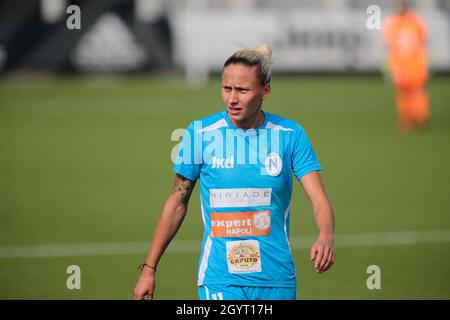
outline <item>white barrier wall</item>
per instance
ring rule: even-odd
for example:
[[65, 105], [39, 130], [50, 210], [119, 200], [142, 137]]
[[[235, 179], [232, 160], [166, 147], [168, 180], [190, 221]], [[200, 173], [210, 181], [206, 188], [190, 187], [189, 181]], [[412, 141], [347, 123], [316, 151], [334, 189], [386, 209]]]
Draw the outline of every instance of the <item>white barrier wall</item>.
[[[251, 47], [266, 42], [273, 47], [273, 70], [278, 71], [377, 71], [386, 60], [384, 44], [381, 38], [381, 30], [369, 30], [366, 23], [369, 16], [365, 11], [350, 10], [330, 11], [316, 9], [283, 11], [240, 11], [208, 10], [204, 9], [173, 12], [170, 19], [174, 38], [174, 62], [185, 69], [189, 78], [203, 78], [211, 71], [219, 71], [228, 55], [244, 46]], [[429, 51], [432, 68], [438, 70], [450, 70], [450, 37], [449, 18], [444, 12], [436, 11], [420, 12], [429, 27]], [[382, 19], [389, 13], [382, 12]]]

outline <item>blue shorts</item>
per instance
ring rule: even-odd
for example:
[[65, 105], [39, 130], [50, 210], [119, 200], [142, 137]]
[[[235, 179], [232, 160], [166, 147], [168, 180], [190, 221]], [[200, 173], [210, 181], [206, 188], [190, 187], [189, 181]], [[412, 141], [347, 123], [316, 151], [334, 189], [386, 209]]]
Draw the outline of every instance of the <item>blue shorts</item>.
[[252, 286], [222, 285], [205, 285], [198, 287], [199, 300], [297, 300], [297, 291], [296, 287], [274, 287]]

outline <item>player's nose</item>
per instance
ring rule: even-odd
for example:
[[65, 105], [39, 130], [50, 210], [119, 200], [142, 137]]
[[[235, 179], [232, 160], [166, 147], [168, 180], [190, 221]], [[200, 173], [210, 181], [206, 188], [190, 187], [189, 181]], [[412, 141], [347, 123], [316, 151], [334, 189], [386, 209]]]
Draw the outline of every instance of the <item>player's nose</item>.
[[236, 91], [234, 90], [232, 90], [230, 94], [228, 99], [228, 103], [231, 105], [234, 105], [238, 103], [238, 96]]

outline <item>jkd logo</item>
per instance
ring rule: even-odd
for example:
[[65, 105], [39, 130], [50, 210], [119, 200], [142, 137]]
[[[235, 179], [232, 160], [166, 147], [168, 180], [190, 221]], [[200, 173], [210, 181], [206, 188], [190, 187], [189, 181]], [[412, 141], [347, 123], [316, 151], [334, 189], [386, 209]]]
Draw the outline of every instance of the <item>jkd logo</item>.
[[234, 168], [234, 157], [232, 157], [224, 159], [218, 159], [217, 157], [213, 157], [212, 162], [212, 168], [224, 168], [229, 169]]

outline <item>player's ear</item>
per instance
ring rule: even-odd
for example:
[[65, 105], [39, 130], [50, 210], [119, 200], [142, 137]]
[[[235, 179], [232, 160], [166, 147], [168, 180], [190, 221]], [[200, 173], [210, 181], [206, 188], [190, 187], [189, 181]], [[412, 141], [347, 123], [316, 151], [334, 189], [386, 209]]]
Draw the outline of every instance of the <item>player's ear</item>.
[[263, 90], [263, 94], [262, 99], [264, 99], [270, 96], [271, 91], [271, 87], [270, 83], [266, 83], [264, 86]]

